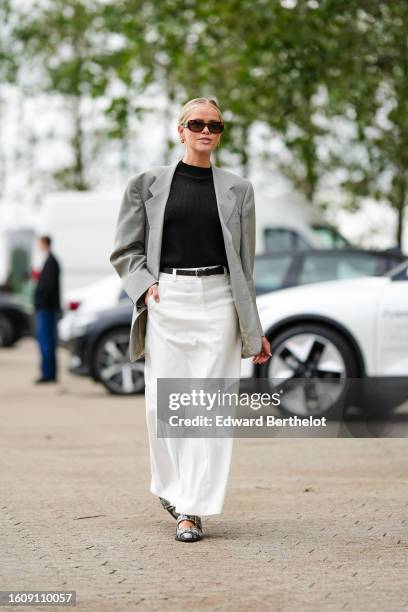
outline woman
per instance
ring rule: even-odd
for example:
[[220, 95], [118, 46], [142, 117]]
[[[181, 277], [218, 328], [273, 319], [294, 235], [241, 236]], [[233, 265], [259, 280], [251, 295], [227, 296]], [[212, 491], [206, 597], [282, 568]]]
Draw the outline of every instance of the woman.
[[119, 214], [114, 247], [110, 259], [135, 306], [130, 339], [130, 357], [133, 362], [145, 353], [146, 414], [152, 475], [150, 491], [158, 496], [163, 506], [176, 520], [176, 539], [185, 542], [197, 541], [203, 537], [201, 516], [222, 513], [230, 466], [233, 438], [187, 438], [157, 437], [157, 380], [163, 378], [240, 378], [241, 357], [253, 356], [253, 363], [263, 364], [271, 355], [269, 342], [263, 333], [257, 310], [252, 276], [255, 247], [255, 209], [252, 183], [211, 163], [211, 153], [220, 143], [224, 122], [216, 101], [209, 98], [196, 98], [186, 103], [181, 110], [178, 123], [178, 132], [186, 154], [176, 163], [142, 172], [131, 180], [126, 190]]

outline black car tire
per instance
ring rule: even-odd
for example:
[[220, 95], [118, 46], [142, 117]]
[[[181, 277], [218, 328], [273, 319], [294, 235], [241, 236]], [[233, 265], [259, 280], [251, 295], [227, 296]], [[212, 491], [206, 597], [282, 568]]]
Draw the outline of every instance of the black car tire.
[[[129, 355], [129, 327], [118, 327], [112, 329], [105, 333], [98, 339], [92, 352], [91, 365], [91, 370], [95, 379], [104, 385], [107, 390], [112, 394], [119, 395], [131, 395], [141, 393], [145, 391], [144, 372], [144, 361], [140, 360], [134, 362], [130, 362]], [[121, 360], [117, 365], [118, 375], [114, 374], [111, 376], [106, 376], [106, 368], [111, 368], [114, 372], [115, 368], [114, 360], [109, 366], [109, 351], [107, 348], [107, 343], [112, 343], [123, 356]], [[106, 364], [104, 376], [104, 364]]]
[[7, 347], [12, 346], [15, 340], [15, 336], [12, 323], [8, 317], [4, 314], [0, 314], [0, 347]]
[[[344, 374], [345, 378], [356, 378], [358, 375], [358, 368], [356, 358], [353, 350], [350, 344], [336, 331], [327, 326], [313, 323], [306, 323], [302, 324], [296, 324], [286, 329], [277, 335], [268, 338], [270, 342], [271, 346], [272, 357], [266, 363], [261, 365], [259, 369], [259, 376], [263, 379], [271, 379], [271, 369], [274, 357], [274, 353], [279, 353], [287, 341], [301, 335], [309, 335], [319, 337], [334, 346], [344, 363]], [[341, 392], [336, 401], [323, 412], [319, 413], [319, 417], [324, 416], [328, 419], [332, 419], [343, 418], [352, 398], [348, 391], [348, 386], [346, 383], [344, 388]], [[280, 407], [280, 411], [285, 414], [291, 416], [297, 415], [304, 416], [294, 411], [288, 409], [282, 396]], [[265, 386], [269, 386], [268, 381]]]

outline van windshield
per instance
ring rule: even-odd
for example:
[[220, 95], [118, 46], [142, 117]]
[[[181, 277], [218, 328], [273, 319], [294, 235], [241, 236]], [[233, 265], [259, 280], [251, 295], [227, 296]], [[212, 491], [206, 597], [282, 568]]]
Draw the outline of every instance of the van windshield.
[[343, 248], [352, 246], [350, 242], [345, 238], [334, 228], [329, 226], [319, 225], [316, 224], [311, 227], [318, 238], [322, 248]]

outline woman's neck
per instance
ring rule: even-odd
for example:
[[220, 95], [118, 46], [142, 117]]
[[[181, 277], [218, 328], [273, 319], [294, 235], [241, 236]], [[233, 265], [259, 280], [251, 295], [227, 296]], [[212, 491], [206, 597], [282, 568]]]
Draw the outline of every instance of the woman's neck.
[[182, 161], [187, 164], [195, 166], [210, 168], [212, 164], [210, 159], [207, 154], [202, 155], [189, 152], [183, 156]]

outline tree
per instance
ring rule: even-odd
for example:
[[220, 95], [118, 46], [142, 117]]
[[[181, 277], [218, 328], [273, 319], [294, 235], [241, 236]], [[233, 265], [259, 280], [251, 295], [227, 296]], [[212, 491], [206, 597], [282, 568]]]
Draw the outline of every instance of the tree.
[[[12, 9], [10, 0], [0, 0], [0, 22], [2, 26], [0, 42], [0, 79], [1, 83], [15, 83], [18, 68], [17, 55], [14, 51], [12, 32]], [[4, 155], [2, 150], [0, 150], [0, 196], [3, 192], [6, 178], [5, 163]], [[0, 93], [0, 111], [4, 104], [1, 94]]]
[[[388, 204], [395, 210], [397, 218], [396, 231], [396, 243], [401, 247], [405, 211], [407, 206], [408, 177], [408, 5], [403, 0], [396, 0], [391, 3], [380, 1], [376, 3], [365, 2], [360, 7], [354, 21], [354, 38], [359, 37], [346, 61], [340, 64], [341, 71], [338, 86], [329, 91], [331, 102], [330, 108], [332, 115], [339, 114], [350, 118], [355, 127], [354, 137], [350, 138], [349, 150], [358, 149], [361, 155], [332, 155], [331, 165], [337, 168], [344, 168], [347, 176], [341, 185], [349, 196], [351, 203], [358, 207], [362, 199], [369, 197]], [[349, 26], [344, 37], [350, 39], [351, 23], [349, 19]]]
[[82, 190], [87, 189], [89, 185], [86, 177], [85, 144], [82, 103], [85, 98], [99, 96], [106, 90], [108, 79], [101, 66], [95, 59], [105, 55], [105, 50], [99, 48], [96, 34], [98, 19], [98, 4], [92, 0], [53, 0], [53, 2], [32, 2], [29, 13], [18, 14], [18, 22], [14, 29], [14, 37], [22, 46], [25, 61], [34, 70], [40, 70], [40, 79], [38, 83], [38, 89], [63, 96], [72, 119], [73, 131], [71, 142], [73, 153], [73, 163], [67, 167], [59, 169], [55, 175], [60, 184], [67, 188]]

